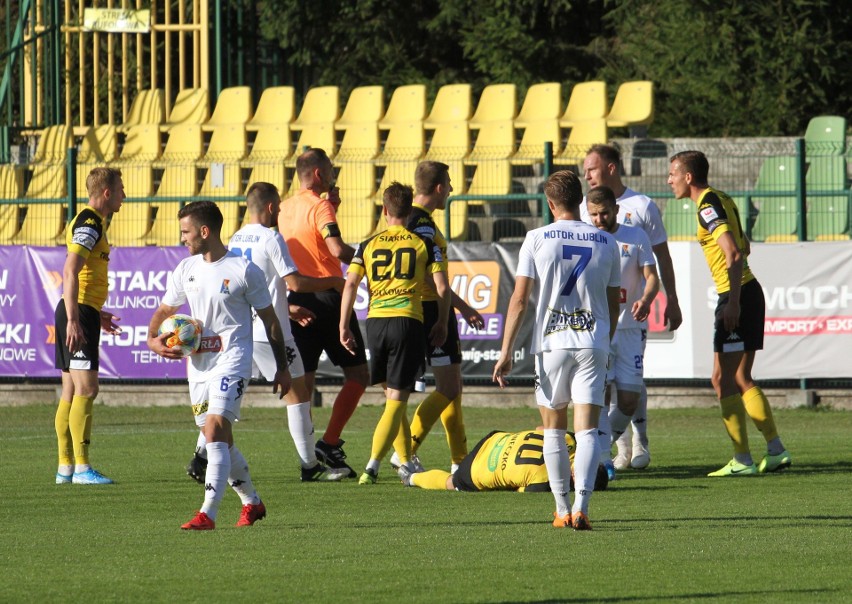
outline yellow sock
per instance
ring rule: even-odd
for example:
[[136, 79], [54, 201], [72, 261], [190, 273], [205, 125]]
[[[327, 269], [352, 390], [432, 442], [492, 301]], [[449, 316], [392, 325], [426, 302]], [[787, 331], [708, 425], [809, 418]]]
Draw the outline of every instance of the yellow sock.
[[58, 448], [58, 465], [74, 465], [74, 456], [71, 433], [69, 427], [69, 416], [71, 408], [71, 403], [60, 399], [55, 416], [55, 428], [57, 436]]
[[88, 450], [91, 436], [92, 418], [92, 411], [94, 398], [75, 395], [72, 399], [69, 416], [69, 428], [73, 443], [75, 462], [78, 465], [88, 464]]
[[380, 418], [373, 435], [371, 454], [371, 459], [382, 460], [389, 450], [400, 431], [401, 422], [406, 410], [406, 402], [389, 399], [386, 399], [384, 412]]
[[411, 481], [413, 485], [424, 489], [435, 490], [446, 490], [446, 482], [451, 474], [443, 470], [430, 470], [425, 472], [412, 474]]
[[440, 393], [436, 391], [427, 396], [420, 404], [416, 410], [410, 427], [411, 437], [413, 441], [412, 452], [416, 452], [443, 411], [450, 404], [450, 400]]
[[742, 397], [746, 411], [762, 434], [767, 442], [777, 438], [778, 434], [769, 402], [765, 395], [759, 387], [755, 386], [744, 393]]
[[441, 415], [441, 420], [445, 430], [448, 444], [450, 450], [452, 463], [457, 464], [461, 462], [468, 453], [467, 446], [466, 436], [461, 405], [462, 396], [461, 394], [444, 409]]
[[726, 429], [733, 443], [735, 453], [740, 454], [750, 454], [748, 443], [747, 427], [746, 422], [746, 412], [742, 397], [738, 394], [719, 399], [722, 411], [723, 419]]
[[411, 457], [411, 434], [408, 422], [407, 413], [403, 413], [400, 423], [399, 431], [393, 443], [393, 447], [398, 456], [401, 463], [407, 463]]

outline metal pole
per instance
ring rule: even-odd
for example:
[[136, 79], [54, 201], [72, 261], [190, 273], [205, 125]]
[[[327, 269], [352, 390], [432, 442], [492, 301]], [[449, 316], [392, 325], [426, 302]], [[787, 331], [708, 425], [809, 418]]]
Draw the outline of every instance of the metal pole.
[[805, 143], [804, 139], [800, 138], [795, 140], [795, 147], [797, 160], [796, 165], [796, 190], [797, 212], [797, 222], [799, 241], [807, 241], [806, 198], [806, 181], [805, 176], [807, 168], [805, 150]]
[[67, 203], [66, 222], [70, 222], [73, 219], [77, 212], [76, 208], [77, 204], [76, 189], [77, 147], [70, 147], [67, 151], [66, 155]]
[[[553, 146], [552, 142], [548, 141], [544, 145], [544, 175], [546, 180], [550, 175], [553, 168]], [[540, 213], [543, 219], [543, 224], [546, 225], [551, 223], [553, 219], [549, 206], [545, 198], [541, 201], [542, 207], [541, 205]]]
[[222, 30], [221, 26], [222, 14], [221, 0], [216, 0], [215, 7], [215, 42], [216, 46], [215, 50], [216, 64], [216, 93], [214, 98], [218, 99], [220, 93], [223, 85], [222, 80]]

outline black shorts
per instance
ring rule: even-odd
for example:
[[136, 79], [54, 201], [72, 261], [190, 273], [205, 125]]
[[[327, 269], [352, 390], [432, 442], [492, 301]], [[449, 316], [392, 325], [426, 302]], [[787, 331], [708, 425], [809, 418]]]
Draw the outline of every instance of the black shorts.
[[426, 356], [429, 366], [447, 366], [461, 363], [460, 341], [456, 314], [451, 310], [448, 322], [447, 337], [445, 343], [440, 347], [433, 347], [429, 345], [429, 334], [438, 317], [438, 303], [434, 301], [423, 301], [423, 307], [424, 319], [423, 326], [426, 342]]
[[333, 364], [340, 367], [353, 367], [366, 363], [366, 353], [362, 334], [354, 311], [351, 316], [349, 327], [355, 338], [357, 345], [356, 353], [353, 355], [340, 344], [339, 324], [341, 303], [341, 294], [335, 290], [312, 293], [290, 292], [288, 296], [289, 303], [307, 308], [316, 314], [316, 318], [309, 326], [304, 327], [291, 320], [291, 330], [302, 359], [306, 374], [316, 372], [321, 354], [324, 350]]
[[413, 391], [415, 380], [419, 377], [422, 364], [424, 344], [421, 321], [407, 317], [367, 318], [367, 334], [371, 355], [371, 385], [386, 383], [388, 388]]
[[101, 328], [100, 312], [93, 307], [83, 304], [78, 304], [81, 325], [86, 341], [81, 350], [72, 356], [66, 344], [67, 332], [67, 312], [64, 300], [60, 299], [55, 309], [55, 368], [65, 371], [72, 369], [99, 371], [99, 344]]
[[742, 285], [740, 297], [740, 311], [739, 326], [735, 332], [729, 332], [725, 329], [722, 317], [722, 311], [727, 303], [729, 297], [728, 293], [721, 294], [718, 299], [715, 315], [714, 352], [718, 353], [755, 351], [762, 350], [764, 341], [765, 307], [765, 300], [761, 286], [756, 279]]
[[459, 491], [475, 492], [480, 490], [473, 484], [471, 472], [473, 461], [486, 441], [501, 430], [494, 430], [481, 439], [465, 457], [458, 466], [457, 470], [452, 474], [453, 486]]

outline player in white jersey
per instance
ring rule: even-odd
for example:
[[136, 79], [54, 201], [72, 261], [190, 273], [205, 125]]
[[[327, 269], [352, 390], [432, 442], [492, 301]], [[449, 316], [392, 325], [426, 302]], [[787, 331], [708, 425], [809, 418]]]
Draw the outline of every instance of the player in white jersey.
[[[677, 297], [675, 274], [667, 241], [667, 236], [659, 209], [652, 199], [625, 186], [620, 177], [621, 154], [614, 146], [599, 144], [590, 147], [583, 164], [584, 176], [590, 187], [606, 186], [614, 192], [619, 207], [618, 222], [627, 226], [639, 227], [647, 234], [657, 261], [659, 273], [666, 298], [664, 320], [672, 332], [682, 324], [682, 314]], [[628, 467], [641, 468], [647, 467], [650, 462], [647, 432], [647, 391], [643, 382], [639, 405], [632, 420], [633, 434], [632, 442], [627, 432], [617, 441], [618, 453], [614, 461], [616, 469], [624, 469]], [[591, 223], [584, 203], [581, 207], [584, 221]]]
[[251, 372], [253, 347], [251, 322], [253, 307], [264, 325], [276, 359], [276, 371], [272, 380], [273, 390], [283, 397], [291, 387], [282, 327], [275, 313], [263, 273], [257, 266], [227, 249], [221, 239], [222, 213], [212, 201], [199, 201], [187, 205], [178, 212], [182, 242], [189, 248], [190, 257], [181, 261], [170, 276], [165, 294], [149, 325], [147, 344], [151, 350], [166, 358], [179, 358], [181, 354], [168, 348], [165, 343], [170, 334], [156, 335], [161, 322], [188, 301], [192, 316], [203, 324], [201, 348], [189, 358], [188, 375], [191, 402], [197, 425], [204, 431], [208, 461], [205, 478], [205, 496], [203, 505], [195, 517], [180, 528], [187, 530], [212, 530], [227, 482], [238, 493], [243, 505], [237, 526], [249, 526], [266, 516], [266, 509], [253, 486], [246, 461], [234, 443], [232, 424], [240, 418], [240, 402]]
[[[643, 230], [619, 224], [617, 218], [619, 209], [613, 191], [607, 187], [602, 186], [591, 189], [587, 194], [585, 207], [594, 226], [615, 236], [619, 247], [621, 278], [620, 311], [616, 333], [613, 339], [607, 378], [607, 410], [601, 417], [599, 433], [602, 455], [601, 460], [608, 469], [610, 479], [614, 478], [613, 462], [610, 458], [611, 436], [616, 439], [624, 433], [639, 403], [643, 382], [643, 365], [647, 331], [647, 319], [653, 301], [659, 290], [659, 280], [650, 241]], [[617, 405], [610, 405], [610, 393], [613, 382], [618, 390]]]
[[[620, 267], [617, 243], [612, 235], [580, 221], [581, 186], [578, 177], [570, 171], [559, 171], [550, 176], [543, 189], [555, 221], [551, 224], [528, 232], [520, 251], [514, 291], [508, 307], [501, 352], [493, 372], [493, 380], [504, 388], [512, 365], [513, 349], [533, 288], [538, 288], [535, 324], [530, 352], [535, 355], [536, 397], [544, 428], [543, 454], [550, 484], [556, 503], [553, 525], [557, 527], [571, 526], [576, 530], [591, 530], [587, 507], [593, 490], [599, 456], [597, 436], [598, 419], [603, 406], [607, 359], [618, 316], [620, 289]], [[574, 429], [577, 445], [574, 463], [575, 497], [573, 508], [569, 506], [567, 489], [570, 477], [570, 461], [565, 439], [567, 428], [567, 405], [574, 401]]]

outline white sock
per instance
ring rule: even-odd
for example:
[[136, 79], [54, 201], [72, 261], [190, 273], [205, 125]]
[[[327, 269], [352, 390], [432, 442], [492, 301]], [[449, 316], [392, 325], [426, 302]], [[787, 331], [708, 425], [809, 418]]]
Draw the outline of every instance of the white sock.
[[287, 405], [288, 425], [290, 434], [293, 440], [303, 468], [313, 468], [317, 463], [317, 458], [315, 453], [314, 434], [314, 427], [312, 421], [310, 410], [310, 402], [304, 402], [292, 405]]
[[588, 507], [590, 498], [594, 489], [594, 484], [598, 463], [599, 455], [596, 449], [598, 441], [596, 437], [596, 429], [580, 431], [575, 434], [577, 445], [574, 461], [575, 497], [573, 508], [573, 512], [582, 512], [588, 515]]
[[211, 520], [215, 520], [219, 505], [223, 497], [231, 467], [231, 459], [228, 444], [224, 442], [208, 442], [206, 446], [208, 461], [205, 477], [205, 499], [200, 511], [208, 515]]
[[75, 466], [70, 464], [68, 465], [58, 465], [57, 473], [61, 475], [66, 476], [70, 475], [74, 472]]
[[630, 423], [631, 417], [625, 414], [615, 405], [611, 405], [610, 407], [608, 419], [610, 424], [612, 433], [615, 440], [619, 439], [626, 430]]
[[195, 453], [202, 458], [207, 459], [206, 446], [207, 442], [203, 432], [199, 431]]
[[608, 415], [609, 406], [605, 406], [600, 415], [598, 430], [597, 432], [598, 436], [600, 452], [600, 462], [604, 463], [611, 460], [611, 449], [612, 441], [611, 428]]
[[[568, 487], [570, 483], [571, 469], [569, 456], [565, 439], [566, 430], [552, 429], [543, 429], [543, 456], [552, 493], [555, 499], [557, 515], [564, 516], [570, 512], [570, 504], [568, 492]], [[575, 466], [576, 464], [576, 452], [575, 454]]]
[[377, 476], [380, 466], [380, 460], [372, 459], [370, 459], [366, 467], [366, 469], [368, 469], [374, 471]]
[[250, 475], [248, 465], [242, 454], [236, 446], [230, 447], [230, 471], [228, 477], [228, 482], [230, 485], [239, 496], [243, 505], [260, 503], [260, 499], [253, 485]]
[[74, 473], [82, 473], [86, 472], [91, 468], [90, 464], [76, 464], [74, 467]]
[[647, 448], [648, 444], [647, 427], [647, 389], [643, 383], [641, 390], [639, 401], [635, 412], [632, 419], [632, 424], [634, 433], [633, 438], [634, 442], [642, 445]]

